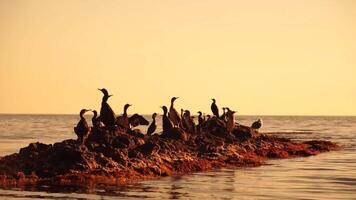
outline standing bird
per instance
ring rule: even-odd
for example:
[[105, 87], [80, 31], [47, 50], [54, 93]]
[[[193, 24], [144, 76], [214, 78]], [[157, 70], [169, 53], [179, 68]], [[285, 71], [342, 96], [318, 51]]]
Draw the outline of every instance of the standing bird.
[[191, 115], [190, 116], [190, 112], [189, 110], [185, 110], [183, 117], [184, 124], [188, 132], [193, 133], [195, 133], [195, 124]]
[[229, 133], [231, 133], [235, 126], [235, 124], [234, 115], [235, 111], [232, 111], [228, 109], [226, 115], [227, 122], [226, 123], [226, 128]]
[[226, 111], [224, 111], [228, 109], [225, 107], [222, 108], [223, 112], [223, 113], [220, 117], [221, 120], [226, 121]]
[[95, 110], [91, 111], [93, 112], [92, 122], [92, 126], [95, 127], [93, 128], [100, 127], [100, 122], [97, 116], [97, 111]]
[[211, 108], [213, 115], [214, 115], [219, 118], [219, 112], [218, 108], [216, 104], [216, 100], [214, 98], [212, 99], [213, 103], [211, 104]]
[[167, 115], [167, 113], [168, 111], [166, 106], [163, 106], [161, 107], [163, 111], [162, 122], [163, 133], [166, 133], [172, 130], [173, 126], [172, 122], [170, 120]]
[[200, 133], [201, 132], [202, 126], [205, 120], [204, 119], [202, 115], [202, 112], [200, 111], [196, 112], [198, 113], [198, 124], [197, 129]]
[[178, 112], [177, 111], [174, 107], [174, 104], [175, 100], [179, 98], [180, 97], [173, 97], [172, 96], [171, 101], [170, 107], [168, 115], [174, 126], [177, 127], [179, 126], [181, 119]]
[[116, 118], [116, 124], [120, 126], [122, 128], [126, 130], [128, 130], [130, 128], [128, 115], [127, 112], [128, 108], [133, 105], [129, 104], [125, 104], [123, 110], [123, 114], [120, 116]]
[[196, 112], [198, 113], [198, 125], [202, 125], [200, 124], [204, 123], [204, 119], [201, 111]]
[[79, 143], [82, 144], [84, 143], [85, 138], [89, 135], [90, 129], [90, 128], [85, 118], [84, 119], [84, 114], [88, 111], [90, 111], [91, 110], [83, 109], [80, 112], [80, 120], [77, 125], [78, 126], [74, 127], [74, 131], [76, 134], [78, 138]]
[[99, 119], [104, 125], [108, 127], [112, 127], [115, 125], [116, 117], [114, 112], [110, 106], [107, 102], [108, 98], [112, 96], [113, 95], [109, 95], [107, 90], [104, 88], [100, 89], [97, 90], [100, 90], [103, 94], [105, 96], [103, 96], [101, 104], [100, 116]]
[[257, 130], [261, 128], [263, 123], [262, 120], [263, 119], [258, 119], [258, 120], [252, 123], [251, 128], [256, 129]]
[[156, 124], [156, 119], [157, 113], [153, 113], [152, 116], [152, 121], [150, 125], [147, 130], [147, 135], [152, 135], [155, 131], [157, 127]]

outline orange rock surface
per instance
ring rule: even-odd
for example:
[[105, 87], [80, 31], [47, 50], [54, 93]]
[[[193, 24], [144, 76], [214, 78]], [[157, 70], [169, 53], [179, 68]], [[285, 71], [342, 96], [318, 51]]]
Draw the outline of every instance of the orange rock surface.
[[161, 135], [146, 136], [136, 131], [107, 130], [103, 128], [94, 129], [84, 145], [80, 145], [76, 140], [67, 140], [53, 144], [33, 143], [16, 153], [0, 158], [0, 183], [2, 187], [40, 184], [67, 185], [124, 184], [141, 180], [208, 170], [225, 167], [250, 167], [263, 165], [267, 159], [288, 158], [316, 155], [322, 152], [339, 149], [338, 145], [328, 141], [295, 141], [283, 138], [262, 134], [248, 127], [240, 125], [235, 128], [231, 134], [217, 125], [213, 125], [202, 132], [191, 134], [177, 130]]

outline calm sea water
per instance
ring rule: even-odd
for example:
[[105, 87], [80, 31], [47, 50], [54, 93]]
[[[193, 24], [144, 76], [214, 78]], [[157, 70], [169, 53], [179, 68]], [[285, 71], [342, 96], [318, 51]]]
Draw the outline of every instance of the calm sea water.
[[[100, 188], [54, 188], [47, 186], [38, 186], [34, 188], [15, 188], [10, 190], [0, 189], [0, 199], [141, 199], [145, 198], [158, 199], [193, 199], [197, 198], [212, 199], [356, 199], [356, 117], [319, 117], [263, 116], [264, 125], [261, 131], [272, 133], [295, 139], [308, 140], [315, 139], [332, 140], [343, 146], [343, 150], [326, 153], [313, 157], [269, 161], [266, 165], [254, 168], [225, 169], [174, 177], [168, 177], [157, 180], [142, 182], [127, 186]], [[70, 138], [75, 138], [73, 127], [77, 122], [79, 116], [73, 115], [0, 115], [0, 156], [16, 152], [29, 143], [38, 141], [46, 143], [51, 143]], [[257, 118], [253, 116], [238, 116], [237, 119], [240, 123], [249, 125]]]

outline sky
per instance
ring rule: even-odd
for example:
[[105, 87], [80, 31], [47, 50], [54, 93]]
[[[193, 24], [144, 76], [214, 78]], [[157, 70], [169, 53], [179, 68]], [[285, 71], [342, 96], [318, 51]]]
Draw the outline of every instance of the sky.
[[83, 108], [100, 109], [102, 94], [96, 89], [106, 87], [112, 95], [108, 102], [118, 115], [122, 112], [124, 103], [133, 104], [128, 113], [149, 114], [155, 112], [161, 113], [160, 105], [169, 105], [171, 96], [181, 97], [176, 101], [175, 107], [210, 113], [211, 98], [215, 98], [219, 107], [227, 106], [243, 115], [356, 115], [356, 0], [251, 0], [247, 1], [237, 0], [140, 0], [75, 0], [0, 0], [0, 113], [23, 113], [66, 114], [77, 113]]

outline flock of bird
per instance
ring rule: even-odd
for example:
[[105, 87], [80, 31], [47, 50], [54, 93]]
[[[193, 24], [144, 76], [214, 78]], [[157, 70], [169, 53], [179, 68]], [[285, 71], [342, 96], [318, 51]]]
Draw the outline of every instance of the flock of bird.
[[[111, 96], [105, 88], [99, 89], [103, 94], [99, 117], [96, 110], [84, 109], [80, 110], [80, 120], [74, 130], [80, 143], [83, 143], [85, 139], [91, 132], [91, 128], [84, 117], [84, 114], [89, 111], [93, 111], [92, 126], [94, 128], [106, 127], [110, 129], [120, 128], [125, 131], [129, 130], [140, 125], [149, 125], [146, 135], [153, 135], [157, 128], [156, 121], [157, 112], [152, 114], [152, 122], [150, 123], [142, 116], [138, 114], [135, 114], [129, 117], [127, 111], [131, 104], [124, 104], [123, 114], [117, 117], [107, 101]], [[227, 131], [231, 133], [235, 126], [234, 112], [227, 107], [222, 107], [223, 114], [219, 116], [219, 110], [215, 99], [212, 99], [211, 110], [213, 115], [205, 115], [200, 111], [198, 112], [198, 124], [195, 124], [194, 119], [189, 110], [181, 109], [180, 114], [174, 107], [174, 102], [179, 98], [176, 97], [171, 98], [171, 103], [169, 109], [165, 106], [161, 107], [163, 111], [162, 120], [162, 125], [163, 133], [168, 132], [174, 128], [178, 128], [190, 133], [200, 132], [206, 122], [212, 119], [217, 119], [225, 126]], [[250, 126], [254, 129], [259, 129], [262, 125], [262, 120], [259, 119]]]

